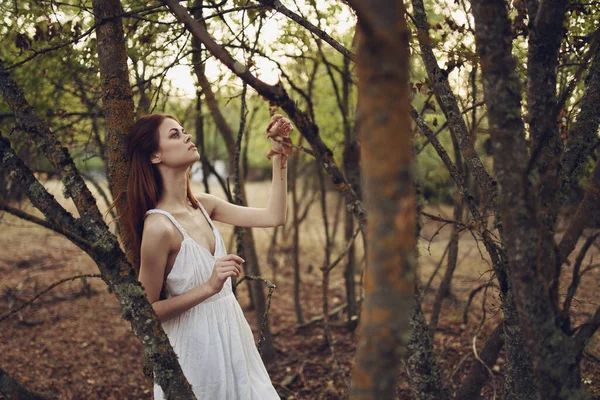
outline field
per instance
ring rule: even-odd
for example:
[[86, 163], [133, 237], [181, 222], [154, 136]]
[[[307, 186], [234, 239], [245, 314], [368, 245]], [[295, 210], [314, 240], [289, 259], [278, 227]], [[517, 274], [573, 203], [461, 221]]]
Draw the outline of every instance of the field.
[[[121, 318], [118, 302], [101, 279], [89, 278], [86, 284], [80, 279], [62, 284], [36, 301], [34, 305], [0, 323], [0, 367], [19, 380], [28, 388], [58, 399], [152, 399], [152, 381], [142, 374], [142, 348], [127, 322]], [[276, 359], [267, 368], [277, 389], [289, 399], [344, 398], [347, 392], [333, 362], [329, 348], [324, 345], [322, 324], [316, 324], [297, 333], [293, 299], [293, 267], [283, 259], [277, 270], [270, 317], [277, 353]], [[21, 302], [29, 299], [52, 283], [74, 275], [100, 273], [89, 256], [62, 236], [4, 213], [0, 220], [0, 315], [4, 315]], [[490, 267], [472, 235], [467, 231], [461, 235], [457, 270], [453, 281], [451, 295], [444, 303], [435, 340], [437, 354], [445, 381], [452, 391], [460, 385], [473, 362], [473, 338], [477, 337], [476, 346], [480, 351], [487, 336], [500, 320], [499, 300], [495, 289], [489, 289], [484, 303], [482, 291], [475, 296], [465, 324], [463, 313], [470, 292], [490, 279]], [[301, 229], [302, 306], [306, 320], [321, 314], [321, 273], [318, 267], [324, 262], [324, 236], [319, 203], [315, 203]], [[419, 246], [421, 280], [426, 283], [433, 272], [448, 242], [451, 228], [447, 225], [433, 238], [441, 223], [426, 220]], [[598, 306], [597, 288], [600, 283], [600, 270], [596, 268], [584, 275], [573, 309], [577, 325], [585, 320]], [[600, 336], [598, 332], [584, 354], [582, 365], [584, 383], [595, 396], [600, 396]], [[334, 321], [335, 350], [348, 383], [355, 351], [355, 336]], [[273, 266], [268, 265], [266, 254], [274, 228], [253, 228], [263, 277], [273, 278]], [[345, 300], [342, 262], [333, 272], [330, 283], [330, 309], [342, 304]], [[249, 205], [255, 207], [267, 205], [270, 182], [248, 184]], [[493, 371], [494, 379], [486, 384], [483, 397], [490, 398], [502, 392], [503, 354]], [[59, 181], [47, 181], [46, 186], [64, 206], [76, 215], [72, 202], [63, 198]], [[247, 290], [242, 283], [238, 292], [239, 301], [256, 335], [254, 315], [248, 310]], [[425, 295], [424, 310], [428, 314], [443, 272], [443, 267]], [[405, 371], [399, 374], [398, 398], [411, 399]], [[216, 221], [217, 226], [230, 249], [232, 227]], [[344, 248], [341, 225], [337, 231], [333, 259]], [[450, 217], [453, 213], [450, 207], [428, 207], [427, 212]], [[328, 215], [334, 216], [338, 197], [332, 192], [328, 199]], [[599, 250], [594, 246], [588, 253], [584, 266], [598, 259]], [[570, 269], [563, 276], [561, 294], [565, 293], [570, 281]], [[210, 192], [224, 198], [221, 188], [213, 186]], [[358, 239], [358, 259], [362, 260], [362, 240]], [[28, 212], [41, 216], [37, 210], [29, 207]], [[99, 199], [101, 210], [107, 206]]]

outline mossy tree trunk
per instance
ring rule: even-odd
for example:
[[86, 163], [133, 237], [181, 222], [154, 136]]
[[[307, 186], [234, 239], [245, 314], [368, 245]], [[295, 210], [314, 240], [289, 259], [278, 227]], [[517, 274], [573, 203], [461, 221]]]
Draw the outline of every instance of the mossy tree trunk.
[[[543, 175], [554, 175], [553, 166], [532, 163], [527, 147], [524, 124], [521, 115], [521, 90], [512, 53], [512, 32], [505, 3], [499, 0], [478, 0], [473, 3], [477, 52], [481, 61], [484, 93], [487, 106], [494, 153], [494, 167], [499, 180], [500, 194], [499, 199], [509, 264], [509, 277], [526, 344], [531, 355], [539, 399], [586, 399], [591, 397], [581, 386], [580, 366], [581, 350], [577, 339], [581, 331], [574, 337], [559, 328], [557, 319], [556, 298], [552, 288], [552, 279], [559, 279], [555, 269], [561, 270], [556, 257], [547, 257], [547, 241], [552, 239], [552, 210], [546, 209], [549, 200], [548, 186], [542, 185], [537, 194], [533, 171]], [[549, 105], [536, 94], [532, 99], [536, 104], [528, 104], [539, 125], [533, 129], [534, 146], [532, 150], [532, 158], [538, 154], [542, 163], [553, 150], [552, 127], [539, 119], [542, 111], [537, 108], [546, 105], [546, 114], [552, 115], [554, 104]], [[556, 24], [555, 29], [561, 29], [560, 21], [564, 12], [564, 4], [555, 4], [551, 1], [540, 5], [533, 14], [540, 29], [530, 40], [535, 44], [537, 35], [549, 28], [546, 24]], [[538, 84], [551, 87], [531, 89], [537, 92], [549, 93], [554, 91], [553, 71], [542, 71], [538, 68], [552, 68], [553, 63], [537, 59], [534, 71], [528, 71], [530, 75], [541, 74], [543, 78], [537, 77]], [[548, 53], [541, 58], [553, 57], [552, 50], [556, 32], [540, 44]], [[539, 57], [540, 48], [536, 45], [529, 48], [529, 59]], [[593, 317], [588, 326], [598, 325]], [[553, 125], [555, 120], [545, 116]], [[540, 133], [539, 128], [549, 129]]]
[[34, 206], [42, 212], [52, 229], [61, 233], [88, 254], [96, 262], [104, 280], [120, 301], [123, 318], [131, 323], [134, 333], [142, 343], [145, 355], [155, 362], [154, 369], [156, 380], [170, 397], [194, 398], [191, 387], [184, 376], [176, 356], [148, 299], [145, 292], [138, 281], [134, 270], [121, 249], [118, 240], [108, 229], [96, 204], [95, 200], [78, 171], [69, 153], [46, 123], [28, 103], [22, 91], [0, 62], [0, 92], [11, 108], [24, 132], [46, 156], [58, 173], [64, 186], [64, 195], [72, 200], [80, 216], [76, 219], [58, 203], [35, 177], [32, 172], [13, 151], [8, 140], [0, 136], [0, 159], [3, 167], [16, 183], [20, 185]]

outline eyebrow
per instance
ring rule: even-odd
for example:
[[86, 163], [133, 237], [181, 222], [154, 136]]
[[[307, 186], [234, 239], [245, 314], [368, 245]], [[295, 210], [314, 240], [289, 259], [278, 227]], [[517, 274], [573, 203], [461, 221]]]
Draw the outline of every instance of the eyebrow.
[[[174, 130], [177, 131], [178, 131], [178, 128], [171, 128], [169, 131], [169, 133]], [[180, 130], [183, 132], [185, 132], [185, 129], [183, 128]]]

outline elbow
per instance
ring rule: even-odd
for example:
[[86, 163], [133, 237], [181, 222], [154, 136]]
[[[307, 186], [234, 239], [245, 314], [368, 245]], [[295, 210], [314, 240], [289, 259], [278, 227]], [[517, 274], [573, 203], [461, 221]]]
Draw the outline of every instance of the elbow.
[[285, 224], [287, 220], [287, 210], [286, 211], [283, 215], [279, 222], [278, 226], [281, 225], [285, 225]]
[[151, 303], [150, 303], [157, 317], [157, 318], [161, 324], [165, 322], [162, 313], [159, 311], [161, 311], [158, 306], [157, 308], [157, 302], [158, 304], [159, 300], [157, 300]]

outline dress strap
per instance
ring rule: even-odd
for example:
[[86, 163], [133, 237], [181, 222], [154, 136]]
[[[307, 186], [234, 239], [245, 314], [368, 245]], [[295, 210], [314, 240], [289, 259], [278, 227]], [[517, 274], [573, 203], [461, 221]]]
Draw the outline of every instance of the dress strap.
[[160, 209], [151, 209], [146, 212], [146, 215], [155, 213], [159, 213], [164, 215], [167, 216], [180, 232], [183, 236], [185, 238], [189, 237], [187, 233], [184, 229], [174, 217], [168, 212], [164, 210]]
[[207, 219], [213, 230], [215, 230], [216, 229], [214, 225], [212, 220], [207, 212], [200, 201], [198, 201], [198, 205], [199, 204], [201, 209], [203, 213]]

